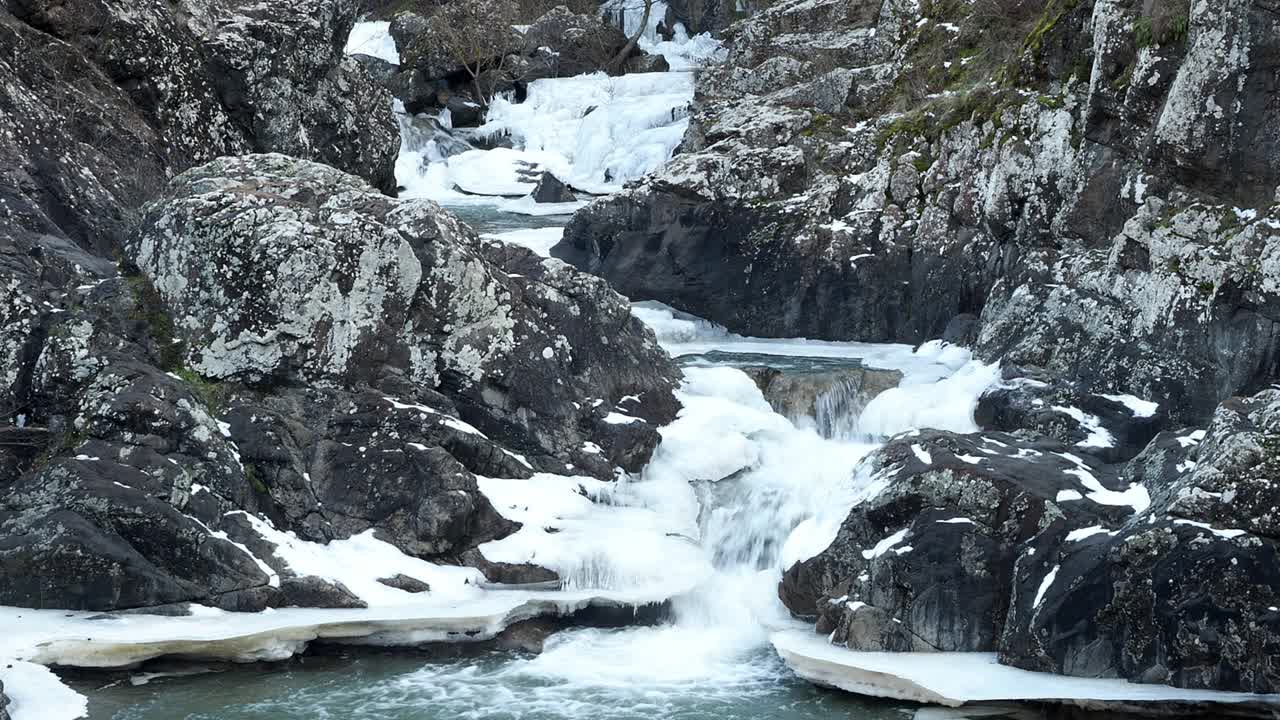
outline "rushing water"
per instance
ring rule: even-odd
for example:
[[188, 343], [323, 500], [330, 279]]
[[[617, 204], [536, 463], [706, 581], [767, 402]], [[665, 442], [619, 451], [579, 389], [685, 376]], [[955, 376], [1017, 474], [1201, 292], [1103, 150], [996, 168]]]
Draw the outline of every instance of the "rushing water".
[[[589, 678], [566, 678], [569, 670], [549, 668], [546, 660], [513, 658], [496, 652], [462, 660], [442, 661], [402, 654], [358, 654], [336, 657], [311, 657], [279, 669], [243, 668], [179, 679], [158, 680], [138, 687], [123, 683], [97, 692], [80, 687], [92, 697], [90, 720], [427, 720], [466, 718], [545, 720], [556, 718], [589, 718], [593, 720], [636, 720], [653, 718], [749, 720], [806, 720], [820, 718], [855, 718], [859, 720], [904, 720], [903, 706], [825, 690], [790, 678], [772, 653], [761, 652], [748, 659], [757, 673], [712, 679], [696, 684], [619, 676], [606, 668]], [[603, 632], [583, 630], [565, 634], [550, 649], [598, 632], [599, 648], [629, 647], [634, 630]]]

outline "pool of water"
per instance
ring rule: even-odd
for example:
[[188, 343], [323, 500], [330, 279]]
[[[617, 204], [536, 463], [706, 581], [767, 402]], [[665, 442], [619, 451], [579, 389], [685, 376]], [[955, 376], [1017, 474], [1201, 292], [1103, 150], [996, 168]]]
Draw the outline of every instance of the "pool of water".
[[[714, 673], [695, 678], [630, 677], [630, 658], [620, 657], [617, 666], [552, 668], [558, 650], [585, 641], [626, 654], [629, 637], [653, 629], [632, 629], [616, 631], [574, 630], [552, 638], [543, 657], [519, 657], [499, 650], [462, 658], [440, 659], [408, 651], [392, 652], [353, 651], [306, 657], [283, 664], [235, 667], [199, 675], [156, 679], [137, 687], [124, 680], [104, 688], [102, 678], [72, 680], [72, 684], [90, 698], [90, 720], [431, 720], [442, 719], [545, 720], [555, 719], [624, 720], [667, 718], [682, 720], [798, 720], [842, 718], [861, 720], [905, 720], [914, 714], [915, 706], [874, 700], [821, 689], [792, 677], [773, 653], [762, 649], [738, 660], [753, 671]], [[672, 658], [674, 665], [683, 665], [681, 658]]]

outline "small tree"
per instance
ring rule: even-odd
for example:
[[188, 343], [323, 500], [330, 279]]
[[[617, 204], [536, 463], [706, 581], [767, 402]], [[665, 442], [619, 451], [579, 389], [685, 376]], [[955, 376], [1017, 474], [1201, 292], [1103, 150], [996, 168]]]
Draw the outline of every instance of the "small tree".
[[470, 77], [479, 102], [487, 107], [489, 99], [480, 84], [481, 75], [490, 70], [500, 73], [504, 70], [507, 55], [513, 48], [513, 26], [517, 21], [517, 5], [515, 0], [456, 0], [439, 8], [431, 17], [430, 23], [435, 26], [432, 35], [442, 46], [442, 50], [463, 67]]
[[632, 9], [636, 7], [643, 7], [642, 16], [638, 26], [622, 48], [606, 66], [613, 72], [621, 68], [634, 50], [648, 26], [654, 3], [654, 0], [623, 0], [614, 7], [622, 12], [624, 18], [626, 9]]

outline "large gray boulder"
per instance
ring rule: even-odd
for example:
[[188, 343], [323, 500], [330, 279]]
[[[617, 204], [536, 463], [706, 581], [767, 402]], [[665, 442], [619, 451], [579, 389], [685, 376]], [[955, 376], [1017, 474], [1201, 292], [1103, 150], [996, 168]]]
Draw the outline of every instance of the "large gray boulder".
[[[638, 471], [658, 443], [657, 426], [674, 418], [676, 370], [623, 300], [599, 280], [516, 247], [482, 240], [434, 203], [391, 200], [359, 178], [316, 163], [274, 154], [220, 159], [177, 177], [162, 198], [147, 207], [143, 224], [127, 246], [130, 276], [54, 238], [27, 238], [0, 260], [0, 286], [20, 289], [16, 324], [7, 326], [0, 346], [18, 362], [1, 396], [18, 414], [1, 449], [0, 572], [16, 580], [0, 588], [0, 604], [105, 610], [196, 602], [238, 611], [289, 605], [348, 607], [360, 604], [347, 589], [318, 578], [296, 576], [274, 550], [275, 530], [320, 544], [369, 531], [413, 556], [476, 565], [499, 581], [518, 572], [554, 581], [546, 569], [494, 566], [475, 551], [481, 543], [507, 535], [519, 526], [500, 517], [477, 487], [476, 476], [528, 478], [535, 470], [586, 473], [612, 479], [620, 467]], [[604, 422], [609, 411], [637, 418], [624, 426]]]

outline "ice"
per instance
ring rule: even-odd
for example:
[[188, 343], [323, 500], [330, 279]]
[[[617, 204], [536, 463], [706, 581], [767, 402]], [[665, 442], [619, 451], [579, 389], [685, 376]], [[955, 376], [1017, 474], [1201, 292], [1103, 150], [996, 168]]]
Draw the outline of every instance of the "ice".
[[[570, 477], [541, 473], [524, 480], [477, 478], [481, 489], [501, 515], [522, 524], [521, 529], [511, 536], [481, 545], [480, 550], [491, 562], [532, 563], [554, 570], [569, 589], [607, 589], [662, 588], [659, 594], [670, 596], [689, 591], [713, 571], [704, 552], [687, 537], [693, 528], [679, 516], [670, 517], [638, 502], [630, 502], [623, 488], [616, 490], [608, 484], [588, 477]], [[616, 492], [620, 497], [607, 497]]]
[[926, 343], [917, 352], [910, 345], [821, 341], [802, 339], [775, 339], [747, 337], [728, 332], [724, 327], [654, 301], [632, 303], [632, 314], [653, 329], [662, 347], [675, 357], [721, 352], [809, 358], [857, 359], [869, 367], [900, 370], [905, 374], [904, 384], [928, 384], [957, 373], [968, 362], [969, 352], [963, 348], [941, 343]]
[[993, 653], [901, 653], [857, 652], [834, 646], [812, 632], [784, 631], [771, 635], [772, 643], [788, 665], [800, 676], [818, 683], [862, 694], [950, 706], [987, 701], [1028, 701], [1175, 702], [1280, 705], [1280, 696], [1182, 689], [1162, 685], [1131, 683], [1121, 679], [1081, 678], [1034, 672], [1000, 665]]
[[870, 560], [880, 557], [900, 543], [904, 540], [909, 531], [908, 527], [901, 530], [879, 541], [873, 548], [867, 550], [863, 550], [861, 554], [865, 559]]
[[400, 65], [400, 59], [394, 40], [389, 32], [390, 22], [357, 22], [350, 33], [345, 49], [346, 54], [362, 54], [376, 57], [396, 65]]
[[999, 379], [999, 364], [988, 365], [977, 361], [970, 360], [949, 376], [933, 383], [923, 382], [908, 383], [909, 375], [899, 387], [887, 390], [873, 399], [862, 412], [858, 422], [859, 431], [875, 436], [889, 437], [917, 428], [930, 428], [961, 433], [977, 432], [979, 428], [973, 420], [973, 412], [981, 395]]
[[687, 72], [631, 74], [615, 78], [602, 73], [564, 78], [548, 78], [530, 82], [524, 103], [500, 96], [492, 102], [485, 123], [475, 133], [482, 136], [508, 135], [525, 158], [545, 167], [574, 188], [595, 194], [619, 190], [625, 181], [643, 176], [664, 164], [682, 140], [687, 123], [687, 107], [693, 96], [693, 75]]
[[650, 54], [663, 55], [672, 71], [686, 71], [693, 70], [722, 62], [727, 56], [727, 52], [722, 43], [714, 38], [708, 33], [703, 33], [690, 37], [682, 24], [677, 23], [671, 41], [645, 38], [640, 41], [640, 47]]
[[1046, 575], [1039, 586], [1032, 605], [1033, 609], [1038, 609], [1042, 603], [1045, 596], [1048, 590], [1053, 584], [1060, 569], [1060, 565], [1055, 565]]
[[7, 709], [12, 720], [72, 720], [86, 716], [88, 711], [88, 699], [63, 684], [55, 674], [43, 665], [20, 661], [6, 661], [0, 658], [0, 681], [4, 686], [4, 692], [11, 702]]
[[1115, 447], [1115, 440], [1111, 433], [1101, 425], [1101, 420], [1096, 416], [1084, 412], [1077, 407], [1055, 406], [1052, 409], [1072, 417], [1086, 429], [1089, 433], [1085, 440], [1076, 443], [1077, 446], [1107, 448]]
[[1159, 408], [1159, 404], [1155, 402], [1144, 400], [1132, 395], [1127, 394], [1109, 395], [1105, 394], [1100, 396], [1126, 406], [1135, 417], [1142, 418], [1153, 417], [1157, 412]]

